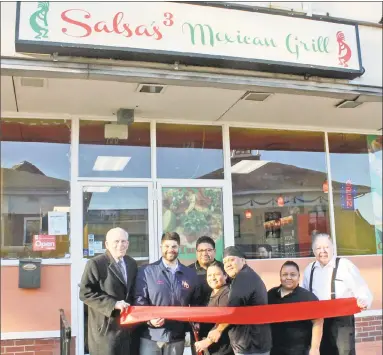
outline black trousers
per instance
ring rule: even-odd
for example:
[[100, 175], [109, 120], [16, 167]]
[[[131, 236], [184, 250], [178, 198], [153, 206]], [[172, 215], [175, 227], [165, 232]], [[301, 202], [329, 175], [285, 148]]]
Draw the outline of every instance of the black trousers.
[[354, 316], [345, 316], [343, 317], [326, 318], [324, 321], [323, 334], [320, 349], [320, 354], [331, 355], [356, 355], [355, 346], [355, 320]]
[[273, 347], [271, 350], [270, 355], [308, 355], [309, 353], [309, 349], [300, 347], [290, 348], [281, 348]]

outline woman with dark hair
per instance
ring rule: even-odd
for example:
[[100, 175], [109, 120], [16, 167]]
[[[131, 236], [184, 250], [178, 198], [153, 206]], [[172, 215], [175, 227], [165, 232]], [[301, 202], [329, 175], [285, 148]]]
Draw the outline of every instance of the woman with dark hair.
[[[278, 323], [271, 324], [272, 334], [272, 346], [271, 355], [319, 355], [319, 349], [322, 337], [323, 319], [310, 320]], [[280, 272], [280, 286], [275, 287], [268, 291], [268, 300], [269, 304], [280, 304], [311, 301], [316, 301], [319, 299], [312, 293], [299, 286], [300, 273], [298, 265], [292, 261], [286, 261], [282, 266]]]
[[[210, 265], [207, 270], [207, 280], [208, 284], [212, 290], [212, 292], [207, 306], [214, 307], [223, 306], [223, 307], [228, 305], [229, 292], [230, 290], [227, 281], [227, 276], [222, 265], [217, 263], [216, 264]], [[207, 354], [214, 355], [235, 355], [230, 345], [230, 341], [228, 335], [228, 328], [223, 332], [219, 341], [215, 343], [208, 338], [202, 340], [195, 343], [196, 352], [203, 351]], [[213, 324], [203, 324], [208, 328], [206, 333], [216, 326]]]

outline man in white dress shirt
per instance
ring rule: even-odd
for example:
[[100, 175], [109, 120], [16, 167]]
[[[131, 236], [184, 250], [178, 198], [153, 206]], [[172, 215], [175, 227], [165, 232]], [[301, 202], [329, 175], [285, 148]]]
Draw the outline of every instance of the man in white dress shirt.
[[[354, 297], [357, 299], [358, 305], [363, 311], [371, 306], [373, 298], [368, 286], [362, 277], [357, 267], [349, 260], [345, 258], [338, 258], [334, 256], [334, 247], [330, 235], [321, 233], [315, 235], [312, 246], [316, 261], [307, 266], [304, 273], [303, 287], [312, 292], [317, 296], [319, 300], [325, 300]], [[322, 342], [321, 341], [320, 353], [326, 355], [355, 355], [355, 323], [354, 316], [346, 316], [342, 317], [326, 318], [324, 322]]]

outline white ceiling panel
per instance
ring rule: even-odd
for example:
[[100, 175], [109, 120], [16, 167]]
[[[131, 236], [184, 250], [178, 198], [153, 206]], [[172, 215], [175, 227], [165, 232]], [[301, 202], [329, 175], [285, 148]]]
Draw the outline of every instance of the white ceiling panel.
[[257, 102], [241, 100], [231, 109], [225, 114], [221, 121], [228, 121], [247, 122], [264, 124], [283, 125], [312, 126], [315, 127], [322, 126], [330, 128], [339, 128], [344, 127], [352, 129], [370, 129], [374, 130], [382, 127], [382, 103], [364, 103], [359, 107], [352, 109], [341, 109], [334, 107], [343, 100], [328, 98], [299, 95], [278, 94], [273, 95], [263, 102]]
[[136, 92], [137, 84], [101, 81], [64, 79], [46, 79], [46, 86], [42, 88], [21, 86], [20, 77], [15, 83], [20, 111], [31, 112], [64, 113], [83, 115], [95, 115], [106, 116], [116, 112], [120, 108], [136, 108], [136, 115], [141, 117], [150, 118], [179, 119], [193, 119], [213, 121], [219, 117], [244, 94], [244, 91], [227, 90], [219, 89], [171, 86], [166, 88], [162, 94], [149, 94]]
[[13, 111], [13, 112], [17, 111], [17, 109], [14, 92], [13, 87], [12, 77], [10, 76], [1, 76], [1, 111]]
[[[167, 86], [162, 94], [148, 94], [136, 92], [138, 84], [90, 80], [70, 79], [44, 79], [43, 86], [39, 87], [38, 81], [15, 78], [15, 83], [18, 106], [20, 112], [53, 114], [58, 113], [97, 116], [109, 116], [114, 113], [120, 108], [136, 108], [136, 116], [146, 118], [205, 121], [238, 122], [282, 126], [295, 125], [299, 127], [318, 127], [336, 129], [345, 127], [351, 129], [375, 130], [382, 127], [382, 104], [373, 102], [364, 104], [354, 109], [338, 109], [334, 107], [342, 101], [340, 99], [288, 94], [274, 94], [264, 102], [259, 102], [240, 100], [244, 95], [245, 91], [179, 86]], [[14, 100], [12, 101], [13, 88], [11, 78], [4, 77], [2, 81], [2, 110], [15, 111]]]

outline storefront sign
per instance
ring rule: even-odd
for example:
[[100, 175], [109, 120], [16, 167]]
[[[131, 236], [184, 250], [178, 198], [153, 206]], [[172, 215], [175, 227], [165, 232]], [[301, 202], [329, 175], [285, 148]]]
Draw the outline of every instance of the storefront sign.
[[18, 6], [16, 36], [16, 51], [21, 52], [104, 58], [109, 58], [170, 63], [178, 61], [183, 64], [255, 70], [345, 78], [354, 78], [363, 74], [357, 25], [295, 17], [229, 9], [212, 6], [166, 2], [111, 2], [107, 4], [103, 2], [19, 2]]
[[32, 250], [35, 251], [47, 251], [56, 250], [56, 236], [52, 235], [34, 235], [33, 237], [32, 246]]

